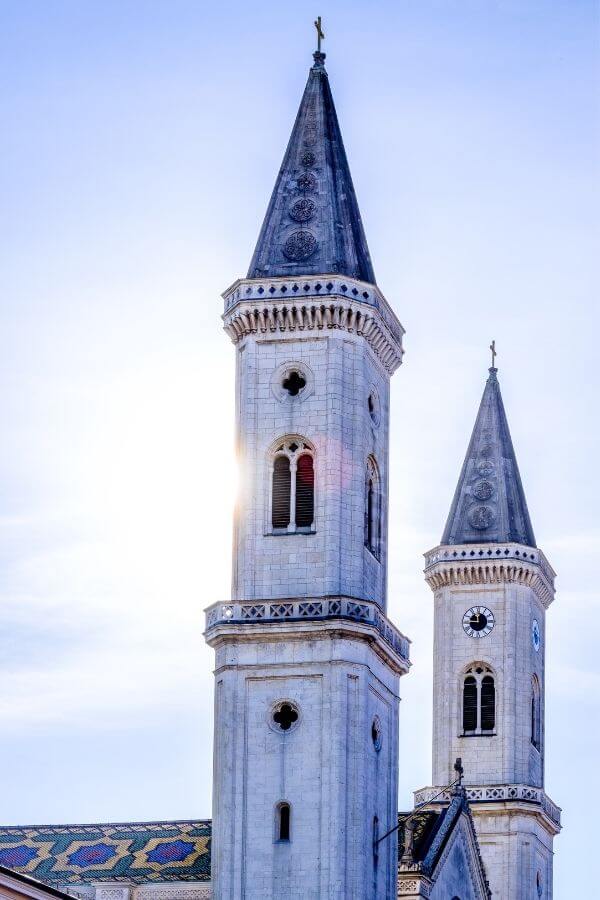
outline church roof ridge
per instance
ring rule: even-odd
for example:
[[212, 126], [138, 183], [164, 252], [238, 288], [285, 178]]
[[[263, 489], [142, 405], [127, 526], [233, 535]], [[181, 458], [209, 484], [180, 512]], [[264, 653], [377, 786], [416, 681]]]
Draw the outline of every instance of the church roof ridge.
[[497, 376], [498, 369], [493, 365], [490, 370], [440, 545], [450, 545], [512, 542], [535, 548], [536, 544]]
[[183, 825], [196, 827], [210, 824], [213, 819], [195, 819], [179, 818], [170, 820], [156, 819], [140, 821], [88, 822], [89, 823], [80, 822], [37, 824], [7, 825], [0, 825], [0, 834], [10, 830], [28, 830], [35, 831], [41, 829], [59, 829], [94, 828], [118, 828], [172, 826]]
[[248, 272], [248, 278], [269, 278], [287, 275], [300, 277], [313, 274], [341, 274], [375, 284], [375, 277], [327, 73], [324, 64], [325, 54], [317, 50], [313, 55], [314, 59], [287, 147], [276, 181]]

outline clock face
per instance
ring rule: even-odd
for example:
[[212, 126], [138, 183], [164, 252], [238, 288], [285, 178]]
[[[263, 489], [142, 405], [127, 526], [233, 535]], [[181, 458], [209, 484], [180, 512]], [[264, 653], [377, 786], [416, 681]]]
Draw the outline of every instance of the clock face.
[[539, 625], [538, 621], [534, 619], [532, 623], [532, 644], [535, 651], [538, 652], [540, 648], [541, 644], [541, 634]]
[[481, 606], [474, 606], [467, 610], [463, 617], [463, 629], [468, 636], [474, 638], [481, 638], [487, 636], [491, 631], [494, 626], [495, 622], [494, 614], [487, 607]]

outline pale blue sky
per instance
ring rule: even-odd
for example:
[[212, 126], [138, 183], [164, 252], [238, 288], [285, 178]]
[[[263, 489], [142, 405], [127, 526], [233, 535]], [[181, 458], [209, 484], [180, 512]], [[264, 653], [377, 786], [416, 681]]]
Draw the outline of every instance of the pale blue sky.
[[583, 0], [322, 2], [319, 9], [272, 2], [0, 0], [0, 232], [0, 414], [4, 429], [0, 453], [0, 682], [2, 823], [28, 823], [210, 816], [212, 655], [202, 644], [202, 608], [229, 593], [232, 484], [233, 350], [220, 328], [221, 290], [245, 273], [311, 63], [313, 17], [323, 15], [329, 72], [378, 282], [407, 329], [405, 363], [393, 379], [390, 615], [413, 640], [413, 670], [403, 683], [401, 806], [430, 778], [432, 598], [422, 578], [422, 553], [439, 541], [487, 372], [489, 341], [496, 338], [502, 389], [538, 542], [559, 573], [557, 599], [549, 614], [547, 674], [547, 789], [564, 810], [564, 832], [556, 842], [556, 897], [574, 896], [588, 881], [579, 860], [592, 858], [591, 799], [597, 789], [600, 604], [594, 563], [599, 558], [598, 293], [599, 4]]

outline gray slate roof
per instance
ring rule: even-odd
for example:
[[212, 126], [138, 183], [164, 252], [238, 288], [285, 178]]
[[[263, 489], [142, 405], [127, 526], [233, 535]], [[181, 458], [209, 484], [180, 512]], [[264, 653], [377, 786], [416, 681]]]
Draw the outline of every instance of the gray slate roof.
[[536, 543], [500, 391], [496, 368], [490, 368], [479, 410], [442, 539], [441, 545], [495, 542], [513, 542], [535, 547]]
[[324, 65], [325, 53], [316, 52], [289, 142], [276, 182], [248, 273], [249, 279], [288, 275], [302, 277], [307, 275], [339, 273], [375, 284], [375, 278], [327, 74]]

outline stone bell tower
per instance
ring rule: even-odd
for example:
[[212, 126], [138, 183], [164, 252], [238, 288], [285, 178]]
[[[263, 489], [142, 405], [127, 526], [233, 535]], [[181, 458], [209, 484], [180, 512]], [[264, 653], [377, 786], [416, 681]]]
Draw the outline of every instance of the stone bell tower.
[[464, 762], [465, 783], [494, 900], [549, 900], [552, 896], [552, 843], [560, 828], [560, 811], [544, 791], [544, 704], [546, 639], [545, 616], [554, 596], [554, 572], [541, 550], [537, 549], [500, 391], [496, 367], [491, 368], [441, 544], [426, 555], [425, 577], [434, 594], [434, 659], [433, 786], [415, 793], [416, 804], [427, 800], [453, 780], [453, 762], [458, 755]]
[[409, 642], [387, 619], [389, 380], [402, 360], [402, 325], [377, 287], [322, 54], [317, 51], [247, 277], [234, 283], [225, 293], [224, 326], [236, 349], [236, 439], [241, 471], [241, 490], [235, 519], [231, 602], [212, 605], [206, 612], [206, 639], [216, 652], [213, 835], [212, 867], [216, 900], [307, 898], [393, 898], [396, 890], [397, 836], [377, 840], [397, 823], [398, 726], [399, 677], [408, 671]]

